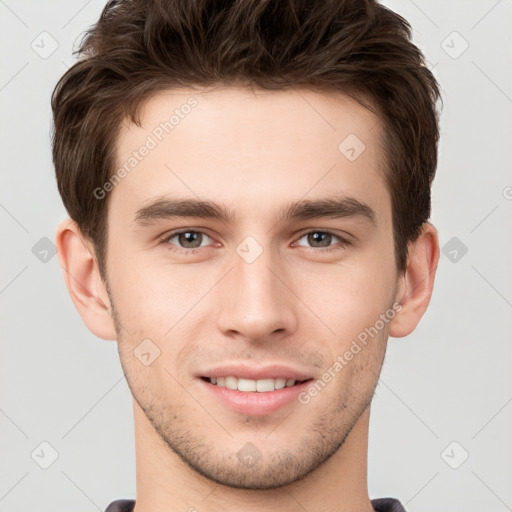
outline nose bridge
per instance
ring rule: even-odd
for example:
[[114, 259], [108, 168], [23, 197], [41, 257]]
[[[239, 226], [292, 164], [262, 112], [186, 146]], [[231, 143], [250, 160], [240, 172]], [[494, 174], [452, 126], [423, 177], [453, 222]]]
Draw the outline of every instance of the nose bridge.
[[229, 274], [226, 284], [229, 289], [225, 291], [227, 299], [223, 301], [219, 318], [219, 327], [224, 331], [235, 331], [254, 341], [261, 340], [272, 333], [278, 331], [293, 331], [296, 326], [296, 317], [293, 307], [292, 294], [281, 280], [286, 281], [286, 276], [278, 278], [282, 264], [277, 253], [272, 251], [269, 244], [264, 245], [252, 237], [248, 237], [237, 247], [232, 259], [232, 270]]

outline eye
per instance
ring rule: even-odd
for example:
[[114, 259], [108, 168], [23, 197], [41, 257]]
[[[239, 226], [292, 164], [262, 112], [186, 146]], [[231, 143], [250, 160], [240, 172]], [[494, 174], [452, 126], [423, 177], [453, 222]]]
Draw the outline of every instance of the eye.
[[[208, 240], [213, 241], [210, 237], [201, 231], [190, 229], [182, 229], [166, 235], [161, 240], [161, 242], [168, 245], [170, 250], [186, 254], [193, 253], [198, 249], [209, 245]], [[321, 249], [325, 252], [333, 250], [343, 249], [351, 243], [335, 233], [328, 230], [312, 230], [302, 233], [295, 245], [303, 245], [299, 243], [303, 238], [310, 244], [312, 248]], [[338, 243], [332, 243], [333, 241]]]
[[[170, 244], [172, 250], [183, 252], [190, 252], [191, 250], [203, 247], [209, 244], [202, 245], [202, 242], [206, 239], [210, 239], [210, 237], [201, 231], [187, 229], [185, 230], [176, 231], [166, 236], [160, 241]], [[172, 241], [176, 238], [176, 242]]]
[[[347, 240], [334, 233], [330, 231], [322, 230], [314, 230], [302, 234], [301, 238], [299, 238], [299, 241], [305, 238], [310, 245], [311, 243], [313, 248], [331, 248], [327, 250], [331, 250], [341, 249], [350, 244]], [[338, 247], [335, 245], [331, 245], [332, 240], [336, 238], [339, 242]]]

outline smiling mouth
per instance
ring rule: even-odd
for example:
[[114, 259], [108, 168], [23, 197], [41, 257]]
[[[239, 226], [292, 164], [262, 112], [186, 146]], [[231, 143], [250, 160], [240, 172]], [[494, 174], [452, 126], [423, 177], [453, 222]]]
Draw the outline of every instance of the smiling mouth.
[[274, 391], [288, 387], [292, 387], [311, 380], [313, 379], [300, 380], [281, 378], [269, 378], [254, 380], [252, 379], [240, 378], [233, 376], [227, 376], [225, 377], [201, 377], [202, 380], [211, 384], [233, 390], [236, 390], [244, 392], [257, 392], [262, 393]]

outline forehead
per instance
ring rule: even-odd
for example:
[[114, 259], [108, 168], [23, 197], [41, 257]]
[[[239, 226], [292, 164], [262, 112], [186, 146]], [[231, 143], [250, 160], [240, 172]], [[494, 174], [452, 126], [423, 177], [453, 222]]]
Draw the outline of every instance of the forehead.
[[341, 93], [329, 93], [297, 88], [283, 91], [254, 90], [228, 87], [208, 90], [174, 89], [158, 93], [145, 102], [141, 110], [141, 127], [127, 122], [122, 123], [118, 142], [116, 171], [124, 169], [112, 192], [112, 208], [120, 208], [128, 216], [151, 198], [169, 194], [176, 196], [212, 200], [248, 213], [271, 211], [289, 200], [312, 199], [340, 193], [371, 204], [382, 215], [389, 207], [389, 199], [385, 185], [380, 141], [381, 127], [377, 116], [348, 96]]

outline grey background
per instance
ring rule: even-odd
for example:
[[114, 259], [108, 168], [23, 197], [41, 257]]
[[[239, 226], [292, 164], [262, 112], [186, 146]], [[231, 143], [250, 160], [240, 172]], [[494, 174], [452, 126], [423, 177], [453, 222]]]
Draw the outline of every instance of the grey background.
[[[384, 2], [411, 22], [416, 42], [424, 52], [443, 89], [442, 135], [438, 171], [433, 190], [433, 222], [438, 229], [443, 250], [430, 307], [416, 331], [407, 338], [390, 339], [386, 360], [373, 405], [369, 446], [369, 489], [371, 497], [393, 496], [401, 500], [408, 511], [512, 511], [512, 348], [511, 344], [512, 310], [511, 232], [512, 204], [512, 77], [512, 0], [448, 1], [417, 2], [398, 0]], [[70, 50], [80, 34], [99, 17], [104, 0], [30, 1], [0, 0], [1, 74], [0, 78], [2, 185], [0, 189], [0, 217], [2, 236], [0, 291], [2, 338], [0, 358], [1, 399], [0, 418], [0, 512], [73, 510], [102, 511], [114, 499], [135, 497], [135, 459], [131, 397], [121, 369], [115, 343], [98, 339], [85, 328], [67, 293], [58, 262], [50, 247], [58, 222], [66, 216], [56, 187], [50, 153], [50, 94], [57, 80], [74, 60]], [[52, 462], [52, 449], [41, 442], [49, 443], [59, 456], [46, 470], [40, 466]]]

